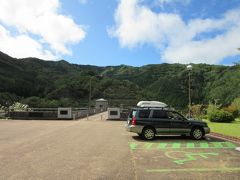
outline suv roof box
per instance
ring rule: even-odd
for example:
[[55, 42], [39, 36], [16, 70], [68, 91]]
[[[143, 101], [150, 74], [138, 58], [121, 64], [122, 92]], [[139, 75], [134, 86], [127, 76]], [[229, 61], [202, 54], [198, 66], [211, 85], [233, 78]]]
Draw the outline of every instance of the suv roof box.
[[167, 104], [164, 103], [159, 101], [141, 101], [137, 103], [137, 107], [159, 107], [163, 108], [167, 107]]

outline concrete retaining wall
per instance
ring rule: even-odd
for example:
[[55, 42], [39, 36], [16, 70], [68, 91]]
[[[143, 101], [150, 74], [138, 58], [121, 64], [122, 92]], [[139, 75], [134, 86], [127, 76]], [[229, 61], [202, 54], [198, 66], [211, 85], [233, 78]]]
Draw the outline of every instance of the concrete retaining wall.
[[[56, 110], [50, 110], [48, 111], [43, 109], [43, 110], [38, 109], [37, 111], [21, 111], [9, 112], [9, 116], [11, 119], [30, 120], [35, 120], [33, 119], [40, 120], [55, 120], [59, 119], [58, 116], [58, 112], [56, 108]], [[74, 109], [70, 112], [72, 112], [72, 114], [71, 118], [60, 118], [60, 119], [65, 120], [75, 120], [89, 116], [95, 114], [103, 112], [103, 110], [99, 109], [90, 109], [88, 112], [88, 109], [77, 109], [79, 110]]]

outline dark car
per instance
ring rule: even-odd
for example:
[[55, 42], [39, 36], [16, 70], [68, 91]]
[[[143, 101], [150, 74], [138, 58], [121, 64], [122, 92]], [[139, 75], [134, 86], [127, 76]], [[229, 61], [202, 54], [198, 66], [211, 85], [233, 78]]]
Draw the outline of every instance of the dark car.
[[153, 108], [147, 107], [149, 108], [135, 108], [130, 112], [126, 126], [127, 131], [136, 133], [140, 136], [147, 140], [151, 140], [155, 138], [155, 135], [185, 135], [190, 136], [194, 139], [198, 140], [204, 138], [205, 134], [210, 133], [210, 129], [205, 122], [194, 120], [189, 120], [179, 113], [175, 111], [169, 109], [163, 108]]

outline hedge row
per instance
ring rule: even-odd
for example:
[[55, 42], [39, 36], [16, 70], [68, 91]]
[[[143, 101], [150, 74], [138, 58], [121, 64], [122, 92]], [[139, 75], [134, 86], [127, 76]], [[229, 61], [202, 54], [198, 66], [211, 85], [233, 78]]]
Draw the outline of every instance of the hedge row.
[[222, 110], [218, 110], [209, 114], [209, 120], [212, 122], [230, 122], [234, 121], [234, 116], [230, 113], [226, 111]]

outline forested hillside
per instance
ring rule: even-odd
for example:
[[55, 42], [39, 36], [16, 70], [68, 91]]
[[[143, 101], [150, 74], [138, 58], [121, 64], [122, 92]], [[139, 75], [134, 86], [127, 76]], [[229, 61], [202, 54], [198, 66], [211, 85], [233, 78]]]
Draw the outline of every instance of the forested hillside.
[[[60, 61], [46, 61], [34, 58], [16, 59], [0, 52], [0, 104], [6, 106], [18, 101], [27, 104], [31, 107], [51, 107], [66, 106], [79, 107], [87, 106], [89, 93], [90, 78], [92, 83], [92, 99], [105, 98], [109, 100], [111, 105], [115, 105], [123, 104], [126, 106], [133, 105], [140, 100], [159, 100], [179, 109], [183, 109], [187, 107], [188, 101], [188, 72], [185, 65], [179, 64], [168, 64], [148, 65], [140, 67], [125, 66], [127, 65], [101, 67], [85, 65], [70, 64], [64, 60]], [[219, 103], [226, 105], [230, 104], [235, 98], [240, 96], [240, 65], [229, 66], [225, 66], [201, 64], [192, 64], [193, 68], [191, 75], [192, 102], [195, 104], [204, 104], [217, 99]]]

